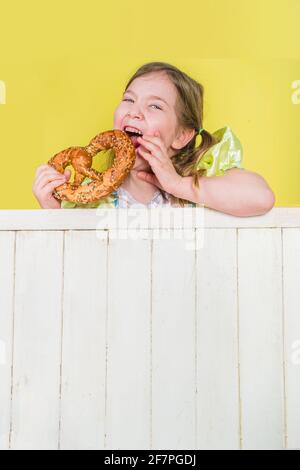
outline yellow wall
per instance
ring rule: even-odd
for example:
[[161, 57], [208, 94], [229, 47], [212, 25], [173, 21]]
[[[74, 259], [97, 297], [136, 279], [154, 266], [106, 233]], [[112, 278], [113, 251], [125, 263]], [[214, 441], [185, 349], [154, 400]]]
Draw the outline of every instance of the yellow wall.
[[[22, 209], [39, 208], [31, 189], [37, 166], [46, 162], [54, 153], [73, 145], [85, 145], [97, 133], [112, 128], [114, 110], [120, 99], [126, 81], [139, 66], [148, 61], [165, 61], [177, 66], [202, 83], [205, 88], [204, 125], [210, 132], [229, 124], [244, 146], [244, 166], [263, 175], [276, 194], [276, 206], [300, 205], [300, 45], [299, 36], [300, 0], [222, 0], [173, 2], [174, 0], [143, 0], [105, 2], [90, 0], [79, 2], [60, 0], [45, 2], [31, 0], [0, 3], [0, 103], [5, 100], [6, 104], [0, 104], [0, 126], [1, 164], [0, 209]], [[101, 168], [100, 156], [95, 158], [94, 167]]]

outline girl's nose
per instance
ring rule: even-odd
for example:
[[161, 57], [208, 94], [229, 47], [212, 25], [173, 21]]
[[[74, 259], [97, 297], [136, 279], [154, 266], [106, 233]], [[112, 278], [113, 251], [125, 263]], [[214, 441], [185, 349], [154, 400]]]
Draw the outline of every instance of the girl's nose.
[[142, 113], [138, 107], [136, 106], [132, 106], [130, 110], [128, 111], [127, 115], [133, 118], [137, 117], [140, 118], [142, 117]]

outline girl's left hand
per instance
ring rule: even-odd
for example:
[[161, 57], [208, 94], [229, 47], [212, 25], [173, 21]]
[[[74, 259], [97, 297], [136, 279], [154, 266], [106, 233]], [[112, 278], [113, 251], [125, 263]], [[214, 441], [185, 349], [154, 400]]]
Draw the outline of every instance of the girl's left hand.
[[138, 171], [138, 177], [150, 183], [171, 194], [180, 182], [182, 178], [176, 171], [168, 154], [165, 146], [160, 137], [159, 131], [155, 131], [154, 136], [149, 136], [145, 135], [137, 139], [140, 144], [140, 146], [137, 151], [149, 164], [154, 174], [144, 171]]

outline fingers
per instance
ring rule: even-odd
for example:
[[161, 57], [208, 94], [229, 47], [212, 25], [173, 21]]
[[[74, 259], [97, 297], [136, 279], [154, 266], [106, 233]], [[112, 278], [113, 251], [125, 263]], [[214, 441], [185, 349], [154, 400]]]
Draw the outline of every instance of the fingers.
[[[160, 137], [143, 135], [143, 137], [138, 137], [138, 139], [137, 139], [139, 143], [147, 148], [151, 149], [151, 151], [155, 151], [154, 150], [162, 152], [163, 154], [167, 154], [167, 150], [163, 142]], [[148, 146], [147, 144], [149, 144], [149, 148]]]
[[147, 137], [138, 137], [138, 139], [137, 139], [141, 146], [145, 147], [147, 149], [151, 152], [157, 151], [160, 150], [160, 147], [152, 142], [152, 137], [150, 142]]
[[40, 173], [37, 177], [34, 182], [34, 187], [39, 188], [43, 187], [47, 182], [52, 181], [55, 179], [65, 180], [65, 179], [64, 175], [58, 174], [57, 172], [49, 170], [44, 170], [44, 171]]
[[49, 173], [50, 174], [55, 174], [58, 176], [62, 176], [64, 175], [69, 179], [71, 175], [71, 171], [66, 169], [64, 173], [61, 173], [54, 168], [50, 165], [42, 165], [37, 168], [35, 176], [36, 179], [40, 177], [43, 174]]
[[147, 151], [142, 149], [141, 147], [138, 147], [138, 154], [147, 161], [153, 170], [158, 169], [163, 163], [163, 161], [156, 157], [154, 159], [154, 156]]
[[64, 174], [62, 174], [56, 170], [52, 166], [47, 164], [48, 165], [42, 165], [37, 168], [34, 182], [32, 187], [32, 191], [39, 203], [42, 208], [60, 208], [60, 203], [54, 198], [53, 193], [54, 189], [62, 185], [68, 181], [71, 175], [70, 170], [66, 170]]
[[55, 178], [60, 178], [64, 180], [64, 181], [69, 179], [71, 174], [69, 171], [69, 175], [66, 174], [68, 170], [66, 170], [65, 174], [62, 174], [49, 165], [42, 165], [37, 169], [35, 179], [32, 190], [33, 189], [40, 188], [44, 186], [47, 182], [51, 181]]
[[65, 183], [57, 180], [55, 180], [53, 181], [47, 182], [44, 187], [40, 190], [41, 194], [44, 195], [51, 194], [53, 190], [57, 187], [63, 185], [61, 184]]
[[54, 173], [49, 171], [50, 170], [46, 170], [38, 176], [34, 182], [32, 189], [34, 193], [38, 193], [45, 187], [47, 183], [56, 181], [57, 185], [62, 184], [66, 181], [66, 177], [60, 174], [57, 174], [57, 172]]
[[139, 178], [145, 181], [154, 185], [155, 185], [161, 189], [162, 189], [162, 187], [159, 182], [155, 174], [146, 172], [144, 171], [140, 171], [137, 173]]
[[138, 147], [137, 152], [140, 155], [146, 160], [150, 163], [151, 160], [153, 160], [153, 158], [151, 154], [149, 154], [149, 152], [144, 150], [140, 147]]
[[61, 176], [55, 175], [49, 175], [48, 173], [46, 174], [41, 176], [38, 183], [37, 182], [37, 187], [41, 190], [49, 183], [57, 184], [54, 187], [58, 186], [66, 182], [66, 177], [62, 175]]
[[57, 181], [53, 181], [48, 183], [39, 191], [39, 197], [38, 199], [43, 202], [55, 199], [52, 193], [53, 193], [54, 189], [61, 185], [63, 183]]
[[41, 166], [37, 168], [35, 176], [35, 184], [39, 182], [42, 177], [47, 174], [50, 175], [62, 176], [62, 174], [49, 165], [41, 165]]
[[39, 165], [41, 166], [37, 167], [35, 177], [36, 178], [42, 173], [46, 170], [51, 170], [57, 173], [60, 173], [56, 171], [51, 165], [46, 164], [44, 165]]
[[154, 176], [151, 174], [146, 172], [140, 171], [138, 173], [138, 177], [143, 180], [153, 184]]

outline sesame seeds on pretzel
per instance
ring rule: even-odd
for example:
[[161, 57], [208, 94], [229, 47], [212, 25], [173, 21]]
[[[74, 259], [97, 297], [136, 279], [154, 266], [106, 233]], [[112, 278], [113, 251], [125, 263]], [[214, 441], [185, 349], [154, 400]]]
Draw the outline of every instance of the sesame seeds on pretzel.
[[[53, 156], [47, 163], [62, 174], [68, 165], [72, 165], [75, 171], [74, 180], [72, 183], [65, 183], [55, 188], [53, 195], [57, 200], [64, 200], [79, 204], [86, 204], [94, 202], [108, 195], [120, 186], [134, 165], [136, 155], [135, 148], [126, 132], [117, 129], [103, 132], [95, 136], [86, 147], [70, 147]], [[113, 148], [115, 155], [113, 165], [105, 171], [101, 173], [92, 168], [92, 160], [94, 156], [102, 150]], [[86, 177], [93, 179], [90, 183], [80, 186]]]

